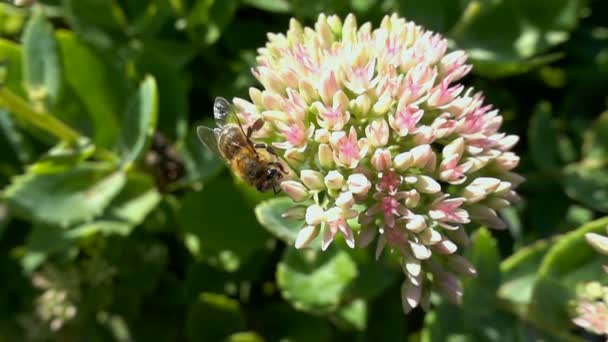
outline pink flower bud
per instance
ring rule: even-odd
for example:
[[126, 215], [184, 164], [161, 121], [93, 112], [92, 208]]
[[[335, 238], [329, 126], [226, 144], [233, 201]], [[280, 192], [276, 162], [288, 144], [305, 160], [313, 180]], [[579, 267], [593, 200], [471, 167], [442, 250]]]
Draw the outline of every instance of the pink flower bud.
[[347, 192], [341, 192], [337, 197], [335, 202], [337, 206], [338, 206], [344, 209], [351, 208], [355, 203], [354, 197], [350, 191], [345, 191]]
[[496, 212], [492, 209], [482, 205], [476, 204], [468, 207], [468, 211], [472, 220], [476, 221], [489, 227], [489, 228], [500, 229], [504, 229], [507, 227], [505, 223], [498, 216]]
[[312, 82], [308, 79], [304, 78], [299, 81], [299, 92], [306, 103], [310, 104], [319, 99], [319, 96]]
[[413, 166], [420, 168], [424, 168], [431, 158], [433, 158], [433, 154], [434, 154], [430, 145], [421, 145], [413, 148], [410, 152], [412, 156], [413, 160]]
[[324, 182], [328, 189], [341, 189], [344, 183], [344, 179], [343, 175], [339, 172], [335, 170], [331, 170], [325, 177]]
[[414, 165], [414, 159], [411, 152], [405, 152], [399, 154], [395, 156], [393, 164], [396, 170], [402, 172], [408, 169]]
[[404, 314], [408, 314], [412, 309], [418, 306], [421, 297], [422, 287], [413, 285], [412, 282], [404, 281], [401, 287], [401, 291], [402, 307]]
[[390, 152], [388, 150], [384, 150], [379, 148], [374, 153], [371, 159], [371, 162], [375, 169], [380, 172], [384, 171], [388, 171], [391, 167], [392, 163]]
[[424, 217], [420, 215], [414, 215], [413, 217], [409, 219], [409, 221], [406, 225], [407, 229], [416, 233], [417, 233], [421, 232], [427, 228], [427, 226]]
[[440, 184], [430, 177], [425, 175], [420, 175], [422, 176], [418, 176], [418, 181], [416, 184], [416, 189], [421, 192], [423, 193], [432, 194], [437, 193], [441, 191], [441, 187]]
[[326, 144], [320, 144], [318, 150], [318, 155], [320, 165], [328, 170], [334, 166], [333, 153], [333, 152], [330, 146]]
[[446, 266], [451, 270], [459, 274], [466, 276], [476, 276], [477, 272], [474, 266], [463, 257], [454, 253], [447, 261]]
[[330, 132], [325, 129], [321, 128], [319, 129], [317, 129], [314, 134], [314, 139], [316, 142], [323, 143], [328, 143], [330, 139]]
[[368, 95], [367, 94], [363, 94], [358, 96], [351, 102], [350, 107], [351, 108], [353, 113], [357, 116], [362, 117], [367, 115], [371, 108], [371, 101]]
[[409, 243], [410, 248], [412, 253], [417, 259], [421, 260], [425, 260], [430, 258], [432, 254], [430, 249], [422, 243], [414, 242], [410, 240]]
[[602, 254], [607, 255], [608, 255], [608, 237], [594, 233], [587, 233], [586, 232], [585, 237], [588, 243], [597, 251]]
[[287, 180], [282, 182], [280, 186], [281, 188], [293, 201], [298, 202], [308, 199], [310, 195], [308, 191], [305, 186], [300, 183], [296, 181], [291, 180]]
[[377, 233], [377, 229], [374, 227], [367, 227], [361, 229], [358, 236], [357, 245], [361, 248], [366, 248], [376, 237]]
[[425, 229], [420, 232], [419, 236], [422, 242], [428, 246], [434, 245], [442, 241], [442, 236], [439, 232], [434, 229], [429, 227], [429, 228]]
[[326, 220], [326, 214], [324, 210], [319, 205], [315, 204], [314, 204], [310, 206], [309, 206], [306, 211], [305, 218], [307, 224], [312, 226], [316, 226], [320, 224]]
[[321, 88], [319, 89], [319, 93], [323, 102], [327, 105], [331, 104], [333, 96], [339, 89], [338, 81], [337, 80], [334, 71], [330, 71], [323, 80], [321, 84]]
[[388, 143], [389, 135], [389, 128], [387, 122], [381, 119], [379, 120], [375, 120], [370, 123], [366, 128], [365, 132], [369, 142], [371, 146], [376, 147], [382, 147]]
[[311, 170], [302, 170], [300, 174], [300, 178], [306, 187], [311, 190], [321, 190], [325, 189], [324, 178], [323, 174], [317, 171]]
[[353, 174], [348, 177], [347, 181], [348, 189], [355, 195], [360, 196], [366, 196], [371, 187], [371, 182], [362, 174]]
[[296, 239], [294, 246], [296, 249], [300, 249], [308, 246], [314, 239], [318, 234], [318, 229], [314, 226], [312, 226], [308, 225], [310, 226], [306, 226], [299, 231], [297, 236]]

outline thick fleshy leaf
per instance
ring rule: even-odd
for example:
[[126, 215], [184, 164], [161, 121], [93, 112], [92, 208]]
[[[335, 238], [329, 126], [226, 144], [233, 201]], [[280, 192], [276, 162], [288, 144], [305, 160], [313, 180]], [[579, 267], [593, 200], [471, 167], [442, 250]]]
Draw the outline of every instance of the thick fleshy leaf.
[[501, 272], [503, 280], [499, 290], [499, 297], [504, 298], [522, 304], [528, 304], [531, 299], [533, 289], [535, 285], [537, 277], [537, 272], [544, 257], [551, 246], [551, 242], [544, 240], [540, 240], [534, 244], [520, 249], [514, 254], [501, 263]]
[[531, 313], [538, 317], [545, 325], [557, 327], [571, 325], [570, 308], [571, 301], [575, 298], [576, 285], [591, 281], [607, 281], [608, 277], [602, 270], [602, 265], [608, 263], [608, 257], [599, 254], [589, 246], [584, 236], [588, 232], [604, 233], [608, 222], [608, 218], [604, 218], [585, 225], [576, 230], [569, 233], [559, 239], [551, 248], [543, 259], [538, 272], [538, 279], [532, 295], [532, 302], [530, 307]]
[[553, 121], [551, 113], [551, 104], [547, 102], [540, 102], [536, 107], [530, 121], [528, 132], [528, 136], [531, 156], [533, 160], [540, 169], [549, 170], [559, 167], [560, 162], [559, 158], [558, 141], [558, 134]]
[[[293, 201], [287, 197], [281, 197], [264, 201], [257, 205], [255, 210], [256, 216], [261, 225], [276, 237], [285, 242], [288, 246], [293, 246], [300, 230], [304, 226], [305, 222], [302, 220], [290, 220], [282, 216], [295, 205]], [[318, 236], [309, 246], [316, 249], [320, 248], [320, 239]]]
[[257, 222], [252, 209], [238, 191], [229, 179], [217, 179], [206, 184], [202, 191], [188, 193], [182, 200], [181, 209], [179, 210], [178, 221], [184, 231], [191, 234], [198, 244], [201, 252], [208, 256], [212, 256], [216, 262], [223, 263], [227, 269], [234, 271], [240, 267], [252, 253], [265, 249], [270, 236]]
[[599, 211], [608, 212], [608, 169], [599, 165], [586, 165], [584, 162], [579, 164], [572, 164], [565, 169], [565, 173], [563, 181], [566, 192], [570, 197], [580, 202], [584, 205]]
[[70, 31], [60, 30], [56, 34], [65, 68], [64, 76], [73, 93], [77, 96], [92, 119], [94, 131], [94, 143], [110, 147], [118, 134], [119, 125], [117, 115], [126, 101], [125, 97], [120, 91], [121, 87], [116, 86], [121, 82], [116, 74], [96, 52]]
[[312, 250], [297, 250], [289, 247], [277, 267], [277, 282], [284, 298], [292, 304], [296, 309], [318, 313], [324, 313], [334, 311], [342, 301], [347, 288], [358, 274], [356, 265], [346, 252], [334, 249], [323, 252]]
[[12, 184], [3, 191], [7, 202], [17, 213], [25, 216], [35, 221], [54, 225], [65, 226], [89, 220], [101, 214], [115, 196], [120, 192], [126, 181], [126, 175], [122, 172], [116, 171], [104, 164], [82, 163], [75, 167], [66, 169], [39, 170], [35, 172], [31, 170], [24, 174], [14, 178]]
[[583, 148], [584, 157], [585, 157], [588, 163], [597, 163], [608, 162], [608, 112], [603, 112], [593, 125], [590, 130], [586, 133]]
[[4, 82], [2, 84], [18, 94], [22, 95], [26, 94], [23, 88], [23, 84], [22, 47], [11, 41], [0, 38], [0, 61], [4, 61], [3, 70], [5, 74], [0, 81]]
[[156, 126], [158, 111], [158, 92], [155, 79], [151, 76], [147, 76], [142, 82], [137, 92], [131, 101], [125, 114], [119, 146], [119, 150], [123, 157], [123, 164], [128, 165], [132, 163], [136, 160], [143, 154], [146, 147], [155, 130]]
[[291, 5], [288, 0], [243, 0], [243, 4], [260, 9], [265, 11], [279, 13], [289, 13]]
[[496, 292], [500, 285], [501, 279], [500, 268], [500, 257], [496, 241], [487, 229], [483, 228], [478, 230], [473, 238], [471, 247], [468, 251], [467, 258], [473, 265], [477, 271], [477, 277], [468, 278], [463, 281], [464, 290], [463, 301], [463, 305], [467, 306], [469, 310], [478, 310], [481, 312], [488, 310], [493, 310], [486, 304], [493, 302], [496, 297]]
[[51, 105], [55, 105], [59, 101], [62, 91], [63, 65], [60, 50], [57, 42], [55, 38], [53, 27], [46, 17], [43, 11], [38, 8], [30, 19], [26, 27], [23, 38], [24, 54], [24, 77], [28, 91], [30, 97], [35, 100], [48, 100]]
[[[463, 10], [460, 21], [453, 27], [450, 35], [457, 43], [459, 47], [464, 48], [471, 54], [473, 62], [477, 65], [488, 66], [477, 68], [475, 72], [493, 77], [502, 77], [529, 70], [528, 68], [521, 69], [520, 64], [527, 64], [540, 54], [547, 52], [550, 48], [567, 40], [571, 31], [576, 27], [578, 20], [578, 9], [581, 1], [575, 0], [561, 0], [548, 2], [518, 0], [492, 2], [470, 1]], [[531, 64], [545, 64], [555, 59], [549, 57], [543, 60], [542, 59]]]
[[234, 17], [238, 4], [237, 0], [198, 0], [190, 11], [187, 19], [189, 32], [195, 40], [199, 40], [208, 45], [215, 43], [220, 37], [224, 29]]

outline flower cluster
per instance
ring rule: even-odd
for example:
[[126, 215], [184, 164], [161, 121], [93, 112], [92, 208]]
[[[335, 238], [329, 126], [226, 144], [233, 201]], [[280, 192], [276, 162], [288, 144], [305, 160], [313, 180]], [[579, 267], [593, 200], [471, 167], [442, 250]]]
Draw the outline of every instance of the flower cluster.
[[603, 286], [597, 282], [592, 282], [587, 284], [586, 284], [580, 289], [575, 307], [575, 311], [576, 317], [572, 320], [575, 324], [592, 333], [608, 337], [608, 286]]
[[517, 136], [507, 135], [499, 131], [503, 119], [493, 107], [485, 103], [483, 95], [458, 82], [472, 70], [463, 51], [447, 52], [448, 42], [441, 36], [395, 15], [385, 17], [375, 30], [369, 22], [359, 26], [352, 14], [344, 19], [321, 14], [312, 29], [292, 19], [287, 34], [269, 34], [266, 46], [260, 49], [254, 73], [264, 89], [250, 89], [250, 101], [237, 98], [233, 101], [245, 127], [263, 117], [264, 127], [253, 135], [254, 140], [272, 144], [296, 176], [283, 182], [280, 188], [299, 205], [287, 215], [305, 221], [295, 244], [297, 248], [305, 247], [322, 232], [322, 249], [326, 249], [338, 235], [343, 236], [347, 245], [365, 247], [375, 240], [377, 257], [387, 247], [400, 253], [406, 279], [402, 287], [403, 308], [406, 312], [428, 300], [430, 286], [434, 286], [455, 302], [459, 301], [462, 292], [457, 274], [475, 275], [475, 268], [455, 252], [469, 241], [463, 225], [474, 222], [496, 228], [506, 227], [495, 211], [519, 199], [514, 190], [523, 179], [511, 171], [519, 162], [518, 156], [509, 151], [518, 140]]

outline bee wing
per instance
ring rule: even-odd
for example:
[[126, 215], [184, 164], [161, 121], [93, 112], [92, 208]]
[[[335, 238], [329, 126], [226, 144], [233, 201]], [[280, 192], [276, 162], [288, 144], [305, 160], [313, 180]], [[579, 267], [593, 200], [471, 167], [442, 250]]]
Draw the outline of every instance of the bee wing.
[[197, 126], [197, 134], [200, 141], [213, 153], [223, 158], [222, 153], [218, 150], [217, 139], [218, 133], [217, 131], [205, 126]]
[[238, 117], [237, 117], [232, 105], [225, 98], [221, 97], [217, 97], [214, 102], [213, 110], [214, 112], [214, 118], [216, 123], [218, 127], [222, 127], [228, 123], [239, 123]]

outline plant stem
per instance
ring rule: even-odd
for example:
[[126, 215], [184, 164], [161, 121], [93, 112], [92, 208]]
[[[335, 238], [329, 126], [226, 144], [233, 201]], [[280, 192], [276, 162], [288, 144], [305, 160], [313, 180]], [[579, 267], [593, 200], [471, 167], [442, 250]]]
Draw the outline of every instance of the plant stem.
[[[50, 113], [37, 111], [25, 100], [5, 87], [0, 87], [0, 106], [4, 107], [10, 112], [22, 121], [41, 129], [53, 135], [59, 139], [67, 142], [71, 144], [76, 144], [82, 138], [81, 134], [70, 127]], [[118, 162], [117, 156], [110, 151], [99, 147], [95, 147], [94, 155], [100, 159], [112, 162]]]

